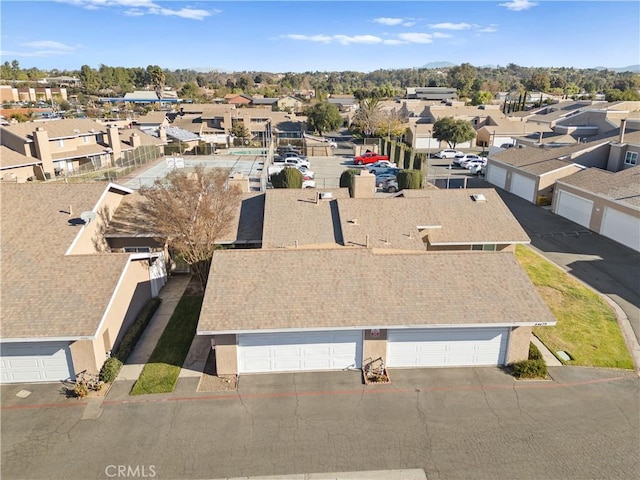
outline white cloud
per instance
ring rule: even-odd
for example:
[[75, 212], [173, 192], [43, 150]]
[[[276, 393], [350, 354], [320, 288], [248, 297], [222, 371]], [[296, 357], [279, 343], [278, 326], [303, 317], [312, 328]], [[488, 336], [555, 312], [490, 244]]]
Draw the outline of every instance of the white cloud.
[[391, 46], [406, 44], [407, 42], [401, 40], [395, 39], [386, 39], [381, 42], [385, 45], [393, 45]]
[[78, 48], [77, 46], [70, 46], [59, 42], [48, 40], [39, 40], [41, 41], [36, 41], [21, 43], [20, 46], [26, 49], [22, 51], [4, 51], [0, 52], [0, 55], [4, 56], [35, 57], [43, 57], [73, 54]]
[[538, 5], [538, 3], [527, 0], [514, 0], [504, 3], [498, 5], [513, 11], [518, 11], [527, 10], [534, 7]]
[[439, 32], [433, 32], [435, 33], [431, 34], [433, 38], [438, 38], [442, 39], [447, 38], [452, 38], [452, 35], [450, 34]]
[[373, 20], [376, 23], [378, 23], [382, 25], [393, 26], [402, 24], [404, 20], [403, 18], [397, 18], [381, 17]]
[[221, 13], [221, 10], [208, 10], [188, 8], [174, 9], [166, 8], [150, 0], [56, 0], [57, 2], [70, 4], [75, 6], [93, 10], [101, 8], [110, 8], [121, 9], [124, 14], [128, 16], [158, 15], [165, 16], [174, 16], [182, 18], [197, 20], [202, 20], [212, 15]]
[[433, 43], [433, 35], [426, 33], [402, 33], [397, 36], [401, 39], [409, 43], [413, 43], [424, 44]]
[[445, 22], [441, 23], [429, 25], [431, 29], [448, 30], [463, 30], [470, 29], [473, 25], [466, 23], [455, 23]]
[[480, 33], [495, 33], [498, 31], [495, 25], [489, 25], [489, 26], [477, 29], [476, 31]]
[[378, 44], [383, 42], [383, 39], [379, 37], [371, 35], [357, 35], [353, 36], [343, 35], [334, 35], [330, 36], [326, 35], [313, 35], [289, 34], [282, 37], [294, 40], [328, 43], [336, 42], [343, 45], [356, 44]]

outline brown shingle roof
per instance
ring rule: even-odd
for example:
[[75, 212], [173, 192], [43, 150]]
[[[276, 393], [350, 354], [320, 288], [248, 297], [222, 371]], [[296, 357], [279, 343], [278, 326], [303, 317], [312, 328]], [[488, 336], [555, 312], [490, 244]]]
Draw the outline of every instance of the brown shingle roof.
[[49, 139], [74, 137], [80, 134], [85, 134], [90, 133], [92, 129], [96, 132], [102, 132], [106, 134], [106, 126], [99, 123], [93, 120], [87, 119], [63, 119], [54, 121], [42, 122], [31, 122], [21, 123], [9, 126], [4, 126], [1, 128], [20, 136], [25, 138], [23, 139], [32, 138], [35, 128], [42, 127], [47, 131]]
[[[0, 256], [2, 267], [0, 274], [0, 302], [2, 306], [2, 320], [0, 324], [0, 334], [4, 338], [64, 338], [94, 335], [128, 259], [128, 255], [104, 254], [64, 256], [81, 228], [78, 216], [81, 212], [93, 209], [105, 189], [105, 184], [50, 184], [0, 184], [2, 235], [0, 239]], [[73, 215], [67, 213], [71, 205]]]
[[42, 161], [37, 158], [32, 157], [28, 157], [5, 146], [0, 146], [0, 168], [4, 169], [23, 165], [29, 165], [42, 163]]
[[[555, 323], [555, 319], [512, 253], [399, 253], [375, 254], [371, 249], [359, 248], [312, 249], [296, 249], [219, 251], [215, 253], [197, 330], [199, 334], [296, 329], [320, 329], [439, 325], [500, 324], [507, 325], [542, 322]], [[474, 295], [454, 295], [461, 285], [473, 283]]]
[[596, 168], [590, 168], [576, 173], [558, 180], [558, 183], [570, 185], [602, 197], [619, 202], [628, 204], [636, 208], [640, 208], [640, 165], [614, 173]]
[[[278, 248], [295, 246], [296, 242], [300, 245], [336, 245], [342, 243], [339, 221], [337, 214], [337, 206], [334, 201], [323, 200], [316, 202], [318, 191], [307, 189], [269, 189], [266, 193], [264, 212], [263, 248]], [[348, 189], [323, 189], [322, 192], [331, 192], [333, 198], [345, 198], [349, 196]]]
[[[377, 248], [424, 250], [423, 238], [426, 234], [430, 243], [435, 245], [450, 244], [496, 244], [529, 243], [530, 239], [494, 189], [456, 189], [452, 190], [403, 190], [404, 198], [400, 197], [363, 199], [342, 199], [338, 200], [342, 233], [345, 245], [365, 245], [367, 235], [369, 238], [369, 246]], [[483, 194], [487, 202], [477, 202], [472, 199], [473, 194]]]

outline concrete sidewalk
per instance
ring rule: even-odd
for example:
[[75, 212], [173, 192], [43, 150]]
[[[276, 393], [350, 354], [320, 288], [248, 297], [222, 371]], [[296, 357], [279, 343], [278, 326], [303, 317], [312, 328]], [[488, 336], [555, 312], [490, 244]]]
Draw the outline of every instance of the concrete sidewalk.
[[150, 357], [158, 341], [165, 329], [177, 305], [191, 280], [191, 274], [179, 274], [169, 277], [168, 281], [159, 294], [162, 301], [146, 328], [144, 332], [118, 375], [117, 380], [137, 380], [144, 366]]

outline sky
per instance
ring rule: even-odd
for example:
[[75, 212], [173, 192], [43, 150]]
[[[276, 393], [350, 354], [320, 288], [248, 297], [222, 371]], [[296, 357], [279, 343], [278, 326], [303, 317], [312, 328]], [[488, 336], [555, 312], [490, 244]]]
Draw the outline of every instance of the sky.
[[468, 63], [475, 66], [516, 64], [525, 67], [620, 68], [640, 63], [640, 1], [478, 0], [474, 1], [388, 0], [349, 1], [333, 0], [248, 1], [78, 0], [0, 0], [0, 62], [18, 60], [21, 68], [79, 70], [81, 66], [142, 67], [157, 65], [166, 69], [285, 72], [346, 71], [369, 72], [380, 69], [418, 68], [434, 62]]

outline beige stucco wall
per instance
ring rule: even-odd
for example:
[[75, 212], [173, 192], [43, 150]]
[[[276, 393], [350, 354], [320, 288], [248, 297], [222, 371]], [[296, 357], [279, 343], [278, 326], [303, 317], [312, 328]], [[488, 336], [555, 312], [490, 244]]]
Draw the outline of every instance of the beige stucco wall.
[[[78, 341], [71, 344], [71, 350], [74, 367], [76, 373], [86, 370], [89, 373], [98, 373], [107, 357], [107, 352], [113, 349], [116, 340], [121, 334], [121, 327], [129, 320], [137, 315], [142, 307], [151, 297], [151, 291], [149, 281], [148, 260], [143, 260], [129, 262], [127, 266], [109, 309], [106, 313], [104, 320], [94, 339]], [[105, 331], [108, 339], [105, 345]]]
[[28, 177], [37, 176], [41, 176], [41, 169], [32, 165], [28, 166], [6, 169], [1, 171], [0, 175], [3, 181], [11, 181], [21, 183], [26, 182]]
[[214, 335], [215, 345], [216, 365], [217, 375], [238, 375], [237, 352], [237, 336], [234, 334], [228, 334], [226, 335]]
[[[125, 194], [122, 192], [109, 190], [104, 197], [101, 203], [97, 205], [94, 209], [97, 215], [95, 220], [84, 226], [77, 239], [70, 254], [91, 254], [106, 251], [108, 246], [103, 237], [103, 232], [105, 225], [111, 218], [116, 209], [120, 204]], [[83, 212], [77, 212], [74, 210], [73, 214], [78, 216]], [[72, 209], [75, 206], [71, 205]]]
[[352, 178], [352, 198], [374, 198], [376, 190], [375, 180], [375, 176], [367, 170], [361, 170], [359, 175], [354, 175]]
[[508, 345], [508, 351], [506, 357], [506, 363], [508, 364], [528, 359], [530, 341], [531, 337], [532, 327], [528, 326], [522, 326], [520, 327], [513, 327], [511, 330]]
[[375, 360], [379, 358], [383, 358], [386, 364], [387, 342], [387, 329], [379, 329], [379, 337], [372, 337], [370, 328], [369, 329], [364, 330], [363, 353], [362, 364], [363, 368], [367, 362]]
[[560, 179], [582, 170], [581, 168], [576, 165], [571, 165], [571, 166], [540, 175], [538, 186], [538, 196], [546, 196], [550, 199], [553, 193], [553, 188], [555, 184], [556, 180]]

